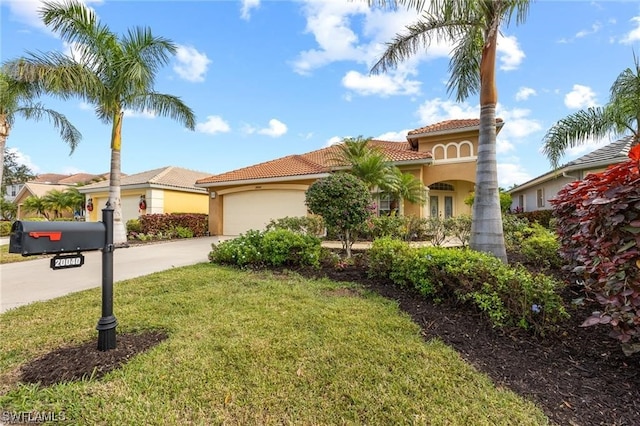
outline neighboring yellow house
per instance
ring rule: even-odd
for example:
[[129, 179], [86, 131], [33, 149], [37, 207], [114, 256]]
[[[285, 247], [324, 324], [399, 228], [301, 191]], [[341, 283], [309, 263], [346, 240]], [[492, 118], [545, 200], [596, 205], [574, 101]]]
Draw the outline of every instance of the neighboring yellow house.
[[[170, 166], [121, 177], [121, 190], [122, 216], [123, 222], [137, 218], [142, 215], [149, 214], [180, 213], [208, 213], [208, 193], [205, 189], [194, 186], [197, 180], [210, 175], [208, 173], [195, 171], [177, 167]], [[102, 221], [102, 210], [106, 205], [108, 199], [109, 181], [104, 181], [77, 188], [86, 196], [86, 221]]]
[[[263, 229], [273, 219], [308, 215], [304, 193], [312, 183], [334, 171], [345, 168], [345, 164], [337, 164], [331, 160], [338, 151], [338, 146], [334, 145], [329, 147], [299, 155], [292, 155], [198, 180], [196, 186], [207, 189], [209, 193], [209, 230], [212, 235], [238, 235], [250, 229]], [[423, 206], [407, 203], [404, 207], [404, 214], [424, 218], [432, 216], [449, 217], [471, 213], [471, 208], [464, 204], [464, 199], [474, 190], [479, 129], [479, 119], [450, 120], [410, 131], [407, 136], [407, 142], [396, 142], [372, 140], [371, 145], [380, 149], [390, 162], [405, 172], [411, 172], [424, 183], [428, 202]], [[394, 202], [383, 194], [378, 194], [378, 214], [386, 214]], [[504, 124], [501, 119], [497, 119], [497, 132]]]

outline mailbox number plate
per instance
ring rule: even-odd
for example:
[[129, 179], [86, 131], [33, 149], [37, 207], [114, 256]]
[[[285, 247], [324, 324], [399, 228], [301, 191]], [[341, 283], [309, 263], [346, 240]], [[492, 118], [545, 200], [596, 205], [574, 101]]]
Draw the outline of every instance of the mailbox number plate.
[[78, 267], [82, 266], [84, 263], [84, 256], [79, 253], [78, 254], [66, 255], [57, 255], [51, 259], [50, 265], [51, 269], [57, 270], [58, 269], [62, 269]]

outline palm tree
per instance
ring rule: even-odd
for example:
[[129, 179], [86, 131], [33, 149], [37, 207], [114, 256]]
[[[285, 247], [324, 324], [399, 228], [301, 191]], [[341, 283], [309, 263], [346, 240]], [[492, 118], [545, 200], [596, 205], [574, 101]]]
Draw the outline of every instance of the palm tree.
[[404, 215], [404, 202], [407, 201], [414, 204], [424, 204], [426, 201], [426, 193], [422, 181], [410, 173], [404, 173], [396, 167], [394, 167], [393, 173], [393, 178], [386, 189], [386, 191], [390, 193], [394, 199], [400, 200], [398, 208], [399, 215]]
[[338, 152], [330, 159], [340, 165], [345, 165], [349, 167], [349, 172], [364, 181], [370, 191], [374, 191], [376, 187], [383, 188], [389, 185], [393, 176], [393, 167], [382, 152], [375, 147], [370, 145], [371, 138], [365, 138], [359, 136], [356, 138], [344, 138], [342, 142], [338, 145]]
[[[81, 134], [67, 119], [64, 115], [54, 110], [46, 108], [42, 104], [35, 101], [40, 93], [36, 85], [26, 82], [17, 80], [8, 75], [4, 70], [0, 70], [0, 159], [4, 165], [6, 143], [15, 120], [16, 116], [21, 116], [26, 119], [38, 121], [47, 118], [59, 130], [61, 138], [71, 147], [71, 154], [81, 139]], [[4, 166], [0, 171], [0, 182], [3, 182], [4, 174]]]
[[8, 63], [9, 69], [18, 77], [38, 85], [43, 91], [66, 98], [76, 96], [89, 104], [94, 105], [97, 116], [103, 122], [112, 126], [109, 201], [110, 206], [114, 208], [114, 243], [126, 243], [125, 227], [122, 221], [120, 180], [121, 172], [121, 135], [124, 110], [148, 111], [177, 120], [191, 130], [195, 129], [195, 117], [193, 111], [176, 96], [158, 93], [154, 89], [155, 76], [160, 67], [166, 65], [176, 50], [175, 44], [166, 38], [153, 36], [149, 28], [136, 27], [120, 37], [99, 21], [94, 12], [76, 0], [68, 0], [62, 3], [46, 1], [40, 12], [43, 22], [63, 40], [78, 47], [78, 54], [73, 58], [57, 52], [38, 54], [29, 53], [28, 57]]
[[44, 216], [48, 221], [50, 218], [49, 211], [50, 207], [49, 203], [43, 198], [36, 195], [32, 195], [25, 199], [23, 203], [22, 208], [24, 212], [34, 212], [39, 215]]
[[48, 210], [53, 212], [54, 218], [62, 217], [61, 216], [63, 212], [69, 210], [65, 196], [63, 192], [59, 190], [51, 190], [41, 197], [46, 206]]
[[81, 216], [84, 212], [85, 198], [84, 194], [80, 193], [78, 189], [74, 187], [70, 187], [70, 188], [63, 190], [63, 203], [71, 212], [80, 214]]
[[631, 132], [633, 140], [632, 146], [640, 142], [640, 65], [637, 58], [634, 54], [635, 69], [629, 68], [620, 73], [610, 89], [610, 98], [609, 103], [602, 107], [594, 107], [574, 113], [558, 121], [546, 134], [543, 140], [543, 151], [548, 158], [553, 168], [558, 168], [560, 159], [568, 148], [585, 143], [591, 138], [600, 139], [609, 135], [620, 136]]
[[[479, 94], [481, 110], [476, 178], [476, 201], [473, 207], [473, 218], [470, 248], [491, 253], [503, 261], [507, 260], [499, 201], [496, 155], [496, 119], [495, 112], [498, 99], [495, 78], [497, 40], [501, 25], [508, 24], [515, 13], [517, 23], [524, 22], [528, 12], [529, 0], [430, 0], [428, 9], [424, 10], [426, 0], [395, 0], [417, 10], [423, 16], [415, 23], [407, 27], [407, 33], [396, 35], [379, 60], [372, 68], [371, 73], [385, 72], [423, 49], [428, 49], [432, 40], [450, 42], [454, 44], [449, 65], [450, 75], [448, 86], [449, 93], [455, 92], [457, 101], [462, 101], [473, 95]], [[386, 0], [370, 0], [370, 2], [385, 5]]]

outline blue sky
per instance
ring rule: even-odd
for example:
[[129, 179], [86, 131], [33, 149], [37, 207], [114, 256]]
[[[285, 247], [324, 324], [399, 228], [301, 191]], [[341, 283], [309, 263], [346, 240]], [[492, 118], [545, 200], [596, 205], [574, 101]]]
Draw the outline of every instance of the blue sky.
[[[189, 131], [167, 118], [127, 111], [123, 129], [122, 172], [129, 174], [171, 165], [216, 174], [287, 155], [319, 149], [346, 137], [362, 135], [389, 140], [404, 140], [407, 131], [447, 119], [479, 117], [478, 97], [458, 103], [446, 93], [450, 45], [437, 44], [388, 73], [371, 77], [369, 70], [393, 36], [417, 18], [415, 12], [369, 10], [366, 1], [328, 0], [272, 1], [85, 1], [112, 30], [120, 34], [135, 26], [150, 26], [154, 34], [172, 39], [179, 47], [177, 57], [157, 75], [156, 90], [180, 96], [197, 114], [197, 131]], [[504, 187], [524, 182], [550, 169], [540, 150], [544, 134], [557, 120], [584, 107], [606, 104], [611, 84], [622, 70], [633, 65], [633, 51], [640, 55], [640, 3], [633, 1], [533, 1], [526, 23], [504, 28], [499, 45], [497, 82], [499, 94], [498, 115], [506, 121], [498, 140], [499, 183]], [[108, 172], [110, 127], [99, 122], [91, 108], [77, 100], [46, 99], [46, 106], [64, 113], [83, 134], [83, 140], [72, 156], [51, 124], [17, 119], [6, 145], [37, 173]], [[4, 61], [31, 51], [69, 50], [62, 41], [42, 25], [38, 17], [39, 0], [0, 0], [0, 58]], [[567, 161], [594, 149], [599, 140], [593, 145], [572, 151], [565, 157]]]

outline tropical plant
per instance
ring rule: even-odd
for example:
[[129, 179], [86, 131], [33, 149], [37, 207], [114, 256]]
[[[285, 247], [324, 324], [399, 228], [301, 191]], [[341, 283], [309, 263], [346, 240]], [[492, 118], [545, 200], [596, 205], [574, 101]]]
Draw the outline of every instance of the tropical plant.
[[370, 144], [371, 138], [365, 138], [359, 136], [356, 138], [344, 138], [341, 143], [337, 145], [338, 151], [331, 159], [339, 165], [345, 165], [349, 167], [348, 172], [361, 179], [368, 187], [371, 192], [377, 187], [382, 188], [388, 187], [393, 176], [393, 167], [382, 152]]
[[67, 201], [65, 197], [63, 192], [59, 190], [51, 190], [41, 197], [46, 206], [49, 211], [53, 212], [53, 217], [56, 218], [61, 217], [63, 212], [68, 210]]
[[414, 204], [418, 204], [423, 205], [426, 201], [426, 192], [422, 181], [410, 173], [403, 172], [395, 166], [392, 170], [392, 175], [386, 188], [386, 191], [391, 194], [393, 198], [401, 201], [399, 204], [399, 214], [404, 216], [404, 200]]
[[85, 202], [85, 198], [84, 194], [80, 193], [78, 189], [74, 187], [70, 187], [63, 191], [63, 202], [64, 206], [74, 213], [82, 214], [84, 211]]
[[36, 98], [41, 92], [37, 85], [15, 79], [7, 74], [4, 69], [0, 71], [0, 154], [3, 166], [0, 172], [0, 180], [3, 194], [7, 184], [5, 180], [6, 166], [4, 158], [7, 153], [5, 151], [6, 143], [17, 115], [25, 119], [39, 121], [46, 118], [59, 130], [60, 136], [70, 147], [72, 153], [81, 139], [81, 134], [67, 119], [64, 115], [54, 110], [45, 108], [43, 104], [36, 102]]
[[131, 29], [124, 36], [119, 36], [98, 20], [93, 10], [76, 0], [60, 2], [45, 2], [40, 14], [45, 25], [60, 36], [62, 40], [77, 47], [77, 55], [71, 57], [59, 52], [39, 54], [29, 53], [27, 57], [9, 62], [7, 66], [13, 75], [38, 87], [45, 92], [65, 98], [76, 96], [95, 107], [96, 114], [101, 121], [112, 126], [109, 202], [114, 211], [114, 242], [121, 243], [126, 241], [125, 225], [122, 221], [120, 180], [121, 172], [121, 133], [124, 110], [146, 111], [177, 120], [191, 130], [195, 129], [195, 117], [192, 110], [176, 96], [158, 93], [154, 89], [155, 77], [161, 66], [166, 65], [176, 50], [175, 44], [166, 38], [153, 36], [150, 28], [138, 27]]
[[558, 168], [560, 159], [568, 148], [583, 144], [592, 139], [600, 139], [609, 135], [620, 136], [631, 133], [633, 139], [632, 146], [640, 143], [640, 65], [638, 59], [634, 54], [634, 68], [627, 68], [619, 75], [611, 87], [609, 103], [600, 107], [592, 107], [572, 114], [558, 121], [546, 134], [543, 140], [543, 151], [554, 168]]
[[364, 182], [351, 174], [341, 172], [337, 172], [315, 182], [307, 189], [305, 202], [309, 210], [313, 213], [322, 216], [325, 222], [329, 227], [333, 227], [339, 231], [339, 235], [348, 258], [351, 258], [351, 248], [354, 230], [361, 226], [371, 214], [371, 198], [370, 193]]
[[22, 204], [22, 208], [24, 212], [32, 212], [44, 217], [48, 220], [51, 219], [49, 211], [50, 209], [50, 205], [44, 197], [40, 197], [36, 195], [33, 195], [26, 198]]
[[14, 202], [6, 200], [4, 197], [0, 197], [0, 220], [10, 221], [16, 218], [17, 212], [17, 204]]
[[[372, 68], [372, 73], [386, 72], [422, 49], [428, 49], [432, 41], [448, 41], [454, 45], [449, 65], [450, 75], [448, 83], [448, 92], [455, 92], [457, 101], [466, 100], [470, 95], [480, 94], [480, 125], [476, 180], [476, 201], [473, 206], [473, 220], [470, 248], [492, 253], [503, 261], [507, 259], [501, 220], [497, 174], [496, 151], [496, 107], [498, 99], [495, 80], [497, 39], [502, 24], [508, 25], [515, 13], [517, 23], [522, 23], [527, 16], [529, 0], [430, 0], [395, 0], [394, 2], [414, 8], [423, 15], [416, 23], [407, 26], [407, 33], [396, 35], [379, 60]], [[372, 3], [386, 5], [387, 0], [368, 0]]]

